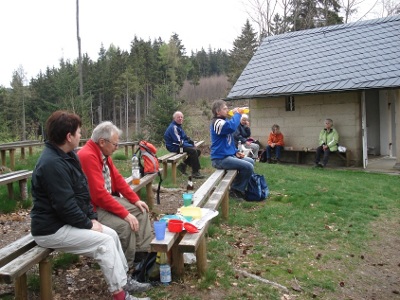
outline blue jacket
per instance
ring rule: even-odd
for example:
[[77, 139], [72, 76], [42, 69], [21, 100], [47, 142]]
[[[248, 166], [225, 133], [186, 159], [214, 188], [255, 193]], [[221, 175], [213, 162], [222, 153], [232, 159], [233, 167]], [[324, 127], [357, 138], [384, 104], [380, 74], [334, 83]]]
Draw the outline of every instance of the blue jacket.
[[211, 123], [210, 127], [211, 143], [211, 159], [222, 159], [228, 156], [232, 156], [236, 154], [237, 150], [234, 139], [234, 133], [240, 123], [241, 116], [239, 113], [235, 113], [233, 117], [229, 120], [222, 118], [214, 118]]
[[183, 146], [184, 148], [189, 147], [193, 147], [193, 143], [189, 143], [190, 139], [187, 136], [183, 129], [181, 124], [178, 124], [174, 121], [172, 121], [168, 127], [164, 134], [164, 139], [167, 150], [171, 152], [179, 152], [179, 146], [181, 139], [183, 142]]

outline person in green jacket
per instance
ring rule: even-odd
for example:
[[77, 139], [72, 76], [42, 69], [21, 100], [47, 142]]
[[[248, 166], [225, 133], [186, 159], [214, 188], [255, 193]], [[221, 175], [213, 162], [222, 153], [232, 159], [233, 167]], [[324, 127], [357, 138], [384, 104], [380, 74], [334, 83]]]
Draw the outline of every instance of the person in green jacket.
[[[329, 158], [330, 152], [334, 152], [338, 150], [339, 136], [338, 132], [333, 127], [333, 123], [332, 119], [325, 119], [324, 124], [325, 122], [325, 128], [320, 132], [319, 137], [319, 145], [316, 150], [315, 162], [315, 166], [321, 168], [326, 166]], [[323, 154], [322, 165], [320, 162], [320, 158]]]

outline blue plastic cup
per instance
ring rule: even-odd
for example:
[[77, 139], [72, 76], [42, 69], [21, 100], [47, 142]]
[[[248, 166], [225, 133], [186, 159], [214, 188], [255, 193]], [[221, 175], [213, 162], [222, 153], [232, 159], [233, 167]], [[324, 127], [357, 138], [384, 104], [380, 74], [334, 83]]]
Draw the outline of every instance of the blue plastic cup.
[[167, 223], [163, 221], [154, 221], [154, 228], [156, 240], [164, 240], [165, 236], [166, 226]]
[[193, 203], [192, 202], [193, 193], [184, 193], [183, 196], [183, 203], [185, 207], [189, 206]]

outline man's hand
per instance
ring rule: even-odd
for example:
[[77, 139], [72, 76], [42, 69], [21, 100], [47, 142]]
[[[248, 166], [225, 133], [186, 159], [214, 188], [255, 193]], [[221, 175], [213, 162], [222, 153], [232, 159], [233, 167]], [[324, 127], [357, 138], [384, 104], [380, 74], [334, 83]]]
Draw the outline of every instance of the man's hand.
[[139, 223], [136, 217], [129, 213], [124, 219], [125, 221], [129, 223], [130, 226], [133, 231], [138, 231], [139, 229]]
[[147, 204], [143, 201], [140, 200], [134, 203], [142, 212], [143, 213], [145, 211], [149, 212], [149, 208]]
[[236, 157], [240, 158], [240, 159], [245, 157], [244, 153], [238, 152], [236, 152]]
[[95, 219], [90, 220], [92, 221], [92, 225], [93, 225], [91, 229], [92, 230], [100, 232], [103, 232], [103, 229], [102, 224]]

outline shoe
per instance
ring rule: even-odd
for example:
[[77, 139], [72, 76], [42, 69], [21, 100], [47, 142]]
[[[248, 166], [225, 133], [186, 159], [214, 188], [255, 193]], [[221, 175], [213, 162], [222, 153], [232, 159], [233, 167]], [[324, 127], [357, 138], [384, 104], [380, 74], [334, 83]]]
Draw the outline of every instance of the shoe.
[[201, 179], [205, 177], [204, 175], [203, 175], [199, 172], [194, 172], [193, 174], [192, 172], [192, 177], [197, 179]]
[[125, 292], [125, 300], [152, 300], [148, 297], [142, 298], [135, 297], [131, 295], [127, 292]]
[[268, 164], [271, 164], [272, 162], [271, 158], [268, 158], [267, 161]]
[[277, 158], [276, 161], [277, 164], [281, 164], [283, 162], [281, 160]]
[[148, 283], [140, 283], [137, 281], [131, 278], [128, 278], [127, 280], [127, 284], [125, 285], [123, 289], [127, 292], [131, 293], [138, 293], [147, 291], [152, 288], [152, 285]]
[[187, 167], [186, 164], [182, 163], [180, 163], [177, 168], [183, 175], [187, 175], [186, 170]]
[[233, 189], [232, 188], [229, 192], [229, 197], [238, 199], [240, 200], [245, 199], [245, 194], [240, 191]]
[[314, 166], [314, 167], [319, 168], [323, 168], [324, 167], [321, 163], [317, 162], [319, 163], [315, 163]]

